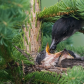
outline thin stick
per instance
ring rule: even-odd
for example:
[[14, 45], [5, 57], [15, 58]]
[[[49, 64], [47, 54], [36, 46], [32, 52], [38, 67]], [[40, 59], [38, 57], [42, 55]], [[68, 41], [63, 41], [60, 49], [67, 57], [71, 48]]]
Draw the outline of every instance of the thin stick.
[[29, 57], [31, 57], [27, 54], [22, 50], [18, 47], [17, 46], [13, 46], [20, 52], [30, 61]]
[[23, 75], [25, 75], [24, 69], [25, 67], [22, 59], [22, 65]]

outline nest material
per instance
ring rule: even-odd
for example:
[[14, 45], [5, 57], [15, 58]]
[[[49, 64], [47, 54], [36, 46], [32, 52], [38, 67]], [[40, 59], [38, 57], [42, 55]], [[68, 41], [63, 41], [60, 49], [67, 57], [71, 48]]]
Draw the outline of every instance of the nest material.
[[[56, 72], [62, 74], [62, 72], [64, 72], [65, 71], [66, 72], [69, 66], [69, 68], [72, 68], [73, 66], [81, 66], [84, 67], [84, 57], [74, 58], [74, 59], [65, 59], [61, 61], [62, 62], [54, 67], [50, 67], [50, 68], [43, 67], [41, 65], [38, 65], [35, 63], [35, 65], [30, 65], [29, 67], [28, 65], [24, 65], [24, 63], [22, 63], [23, 71], [24, 74], [30, 73], [35, 71], [51, 71], [51, 72]], [[25, 57], [27, 54], [24, 54], [25, 52], [20, 49], [16, 48], [19, 52], [21, 52]], [[24, 52], [24, 53], [23, 52]]]
[[26, 74], [36, 71], [38, 71], [49, 72], [47, 71], [51, 72], [55, 72], [61, 75], [62, 75], [64, 71], [66, 73], [68, 69], [68, 68], [72, 68], [74, 66], [80, 66], [84, 67], [84, 60], [83, 59], [84, 57], [81, 58], [70, 59], [66, 59], [62, 60], [61, 64], [56, 66], [57, 67], [52, 67], [48, 68], [44, 67], [41, 67], [41, 65], [37, 65], [36, 63], [36, 65], [32, 65], [28, 66], [29, 65], [23, 65], [25, 66], [24, 71], [25, 75]]

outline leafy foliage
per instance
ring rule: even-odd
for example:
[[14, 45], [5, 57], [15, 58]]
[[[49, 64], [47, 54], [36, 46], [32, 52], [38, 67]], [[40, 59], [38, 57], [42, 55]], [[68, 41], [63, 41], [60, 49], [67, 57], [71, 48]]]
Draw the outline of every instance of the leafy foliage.
[[81, 18], [83, 18], [84, 16], [84, 11], [83, 6], [84, 8], [84, 4], [83, 0], [77, 0], [76, 4], [78, 5], [76, 7], [78, 8], [77, 12], [78, 11]]
[[62, 73], [64, 74], [62, 76], [58, 75], [56, 74], [58, 73], [52, 72], [53, 73], [49, 72], [36, 72], [38, 71], [29, 74], [24, 77], [24, 81], [30, 81], [31, 79], [31, 83], [36, 84], [43, 84], [41, 83], [46, 84], [83, 84], [84, 82], [83, 78], [84, 80], [84, 74], [83, 76], [84, 70], [81, 66], [75, 66], [71, 69], [68, 69], [66, 73]]
[[47, 42], [48, 42], [50, 46], [51, 43], [51, 35], [52, 31], [51, 33], [52, 29], [52, 24], [54, 23], [47, 22], [49, 23], [44, 22], [42, 25], [41, 29], [43, 34], [42, 37], [42, 51], [45, 47]]
[[[21, 64], [23, 60], [24, 64], [30, 65], [28, 64], [34, 64], [34, 63], [29, 61], [23, 54], [20, 53], [22, 52], [20, 52], [13, 46], [12, 51], [13, 49], [13, 53], [12, 54], [15, 58], [15, 60]], [[13, 39], [13, 45], [14, 45], [18, 47], [22, 50], [24, 49], [23, 36], [23, 32], [22, 31], [18, 33], [20, 34], [18, 35], [14, 38]], [[29, 58], [31, 61], [32, 59], [32, 58], [30, 54], [26, 52], [30, 57]]]
[[2, 70], [0, 70], [0, 81], [6, 81], [10, 80], [10, 76], [6, 71]]
[[47, 36], [43, 36], [42, 43], [42, 48], [43, 50], [48, 42], [50, 46], [51, 42], [51, 36], [45, 35]]
[[18, 34], [16, 29], [13, 29], [19, 25], [20, 27], [23, 21], [24, 19], [25, 21], [25, 16], [26, 16], [24, 12], [28, 6], [26, 5], [28, 5], [28, 1], [27, 0], [23, 1], [21, 0], [17, 1], [15, 0], [11, 1], [13, 0], [7, 0], [9, 1], [5, 0], [4, 1], [0, 1], [0, 5], [1, 3], [0, 8], [0, 12], [1, 10], [0, 15], [1, 15], [0, 18], [0, 43], [1, 45], [5, 44], [6, 46], [6, 41], [4, 40], [11, 41], [12, 39], [13, 38]]
[[[15, 62], [17, 58], [16, 55], [17, 52], [18, 56], [19, 55], [16, 50], [16, 52], [15, 51], [15, 49], [13, 45], [11, 44], [14, 44], [15, 46], [15, 44], [20, 47], [22, 48], [23, 46], [22, 47], [20, 43], [20, 46], [19, 44], [17, 45], [17, 42], [20, 41], [21, 41], [22, 44], [22, 38], [24, 37], [20, 38], [23, 35], [20, 32], [22, 24], [26, 21], [28, 20], [24, 18], [26, 18], [26, 14], [23, 12], [29, 9], [29, 0], [23, 0], [25, 1], [20, 0], [16, 1], [18, 0], [1, 0], [0, 3], [0, 83], [5, 82], [9, 80], [11, 80], [11, 81], [16, 83], [17, 82], [19, 83], [22, 77], [22, 72], [21, 67], [17, 67], [17, 63]], [[20, 59], [27, 60], [24, 56], [24, 59], [23, 58]]]
[[[27, 17], [24, 12], [26, 10], [28, 10], [28, 6], [29, 2], [28, 1], [30, 0], [1, 0], [0, 3], [0, 83], [2, 84], [2, 82], [11, 80], [13, 82], [15, 82], [17, 79], [18, 81], [19, 82], [18, 78], [21, 79], [23, 78], [23, 73], [21, 69], [22, 68], [21, 66], [17, 67], [16, 68], [12, 67], [13, 65], [10, 67], [10, 64], [9, 64], [11, 61], [18, 62], [20, 65], [22, 61], [27, 64], [35, 64], [33, 63], [32, 63], [25, 57], [19, 52], [17, 51], [13, 45], [17, 46], [21, 49], [23, 50], [24, 49], [23, 42], [23, 33], [24, 33], [21, 28], [22, 24], [26, 21], [28, 21], [28, 17], [26, 20], [25, 18]], [[30, 81], [32, 78], [32, 83], [37, 84], [37, 83], [52, 84], [50, 83], [58, 84], [56, 83], [63, 84], [70, 83], [70, 84], [75, 82], [75, 84], [80, 83], [78, 82], [82, 81], [80, 84], [84, 82], [83, 80], [84, 78], [83, 76], [84, 75], [80, 74], [84, 72], [83, 69], [79, 68], [76, 68], [73, 70], [68, 72], [68, 76], [66, 76], [60, 77], [62, 76], [55, 74], [57, 73], [41, 72], [36, 72], [30, 73], [24, 77], [25, 81]], [[57, 15], [59, 17], [52, 18], [52, 17], [45, 20], [49, 21], [48, 20], [54, 21], [56, 20], [61, 17], [58, 15], [68, 14], [66, 13], [70, 12], [68, 13], [71, 14], [73, 13], [73, 16], [75, 13], [79, 13], [80, 16], [83, 17], [83, 8], [81, 11], [81, 9], [83, 5], [83, 0], [78, 1], [79, 0], [63, 0], [61, 1], [55, 5], [51, 7], [46, 9], [38, 15], [39, 18], [43, 18], [47, 16], [47, 17], [51, 16], [55, 16]], [[42, 42], [43, 40], [43, 48], [44, 48], [47, 42], [51, 43], [51, 36], [52, 24], [50, 23], [44, 23], [43, 25], [42, 31], [44, 32], [43, 35]], [[70, 41], [64, 42], [64, 46], [65, 48], [65, 43], [70, 44]], [[83, 54], [83, 52], [81, 48], [80, 51], [82, 51], [82, 56]], [[78, 69], [80, 71], [78, 72], [76, 70]], [[74, 73], [73, 71], [76, 71], [76, 72], [74, 75]], [[72, 82], [71, 79], [73, 79], [74, 80]], [[64, 13], [62, 14], [62, 12], [66, 12]], [[10, 68], [7, 67], [9, 65]], [[47, 25], [48, 26], [43, 26], [45, 25]], [[75, 74], [77, 73], [79, 73], [76, 75]], [[74, 76], [74, 78], [73, 78], [73, 74]], [[62, 45], [62, 47], [61, 50], [63, 47]], [[29, 55], [28, 52], [27, 54]], [[31, 60], [31, 55], [30, 58]], [[78, 80], [75, 79], [77, 78]], [[83, 75], [81, 76], [79, 75]], [[21, 83], [17, 83], [19, 84]], [[68, 9], [70, 10], [67, 10]], [[67, 81], [68, 80], [70, 81]]]
[[84, 72], [84, 69], [80, 66], [74, 66], [73, 68], [68, 70], [67, 72], [67, 76], [66, 74], [62, 76], [66, 78], [64, 79], [67, 79], [67, 82], [64, 84], [83, 84], [84, 82], [84, 74], [83, 76]]
[[[38, 17], [41, 18], [45, 19], [46, 18], [47, 19], [49, 17], [57, 17], [63, 15], [71, 15], [73, 17], [77, 18], [77, 20], [80, 16], [83, 20], [84, 19], [83, 15], [84, 16], [83, 10], [84, 10], [83, 8], [84, 4], [83, 0], [60, 0], [59, 2], [54, 5], [47, 8], [46, 8], [38, 14]], [[79, 16], [79, 17], [75, 17], [75, 15], [78, 16]], [[52, 19], [53, 21], [53, 18]], [[59, 18], [58, 17], [58, 19], [59, 19]]]
[[65, 84], [66, 83], [66, 79], [65, 81], [63, 76], [62, 78], [59, 74], [58, 76], [57, 73], [51, 72], [53, 73], [47, 72], [35, 72], [31, 73], [25, 76], [24, 80], [27, 81], [28, 81], [32, 79], [33, 84], [43, 84], [41, 83], [46, 84], [58, 84], [56, 83], [61, 84]]
[[43, 36], [46, 36], [46, 33], [49, 37], [50, 36], [52, 32], [51, 33], [52, 29], [53, 23], [47, 22], [48, 23], [44, 22], [42, 25], [42, 28]]

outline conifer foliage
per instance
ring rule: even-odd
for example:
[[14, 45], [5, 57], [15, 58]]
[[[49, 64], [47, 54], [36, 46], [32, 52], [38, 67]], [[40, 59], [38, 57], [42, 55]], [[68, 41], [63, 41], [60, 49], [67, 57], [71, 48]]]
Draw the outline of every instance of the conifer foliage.
[[[83, 12], [84, 8], [83, 10], [84, 6], [84, 1], [82, 0], [61, 0], [54, 5], [47, 8], [46, 8], [38, 14], [38, 17], [42, 19], [43, 18], [44, 19], [48, 17], [56, 17], [63, 15], [70, 15], [74, 17], [75, 17], [75, 15], [81, 17], [83, 19], [84, 19], [83, 15], [84, 17], [84, 10]], [[76, 17], [76, 18], [77, 18], [78, 17]], [[48, 18], [48, 19], [49, 19], [50, 18]]]
[[18, 66], [18, 64], [19, 63], [15, 62], [15, 57], [13, 55], [13, 51], [12, 47], [13, 48], [12, 46], [13, 42], [13, 38], [20, 34], [19, 29], [26, 20], [25, 17], [26, 19], [25, 11], [29, 9], [29, 0], [0, 0], [0, 83], [4, 81], [4, 82], [10, 80], [16, 84], [21, 84], [21, 80], [20, 69]]
[[24, 16], [25, 13], [24, 12], [27, 8], [28, 10], [27, 5], [28, 5], [27, 0], [21, 1], [23, 0], [17, 0], [19, 1], [15, 0], [3, 0], [5, 1], [1, 0], [0, 3], [0, 44], [3, 45], [3, 44], [7, 46], [6, 43], [7, 42], [5, 40], [9, 41], [13, 41], [11, 39], [15, 36], [17, 32], [15, 28], [17, 28], [18, 25], [19, 27], [22, 23], [20, 22], [24, 22], [25, 18], [25, 14]]
[[[29, 21], [29, 19], [26, 19], [30, 16], [26, 16], [25, 11], [29, 9], [29, 0], [0, 0], [0, 83], [1, 83], [5, 82], [10, 81], [15, 84], [24, 84], [22, 83], [28, 81], [28, 84], [74, 84], [83, 84], [84, 82], [83, 80], [84, 78], [83, 74], [84, 72], [83, 68], [79, 67], [75, 67], [67, 72], [67, 75], [63, 74], [63, 76], [59, 75], [55, 73], [44, 72], [40, 72], [36, 71], [29, 73], [25, 76], [23, 76], [22, 67], [18, 65], [20, 64], [21, 66], [21, 60], [23, 60], [25, 64], [29, 64], [33, 65], [35, 63], [32, 63], [19, 52], [14, 48], [14, 44], [15, 45], [19, 47], [24, 49], [23, 44], [22, 46], [23, 40], [23, 35], [24, 33], [22, 29], [22, 25], [26, 23], [25, 22]], [[42, 21], [48, 21], [50, 20], [52, 22], [58, 19], [62, 15], [69, 14], [74, 17], [76, 18], [75, 15], [77, 15], [81, 17], [83, 20], [84, 12], [84, 1], [82, 0], [61, 0], [56, 4], [50, 7], [45, 9], [39, 13], [38, 14], [38, 20], [39, 18], [44, 19], [44, 18], [46, 19]], [[48, 28], [49, 26], [50, 31], [47, 32], [49, 34], [43, 34], [43, 37], [44, 35], [42, 42], [43, 40], [43, 47], [44, 49], [46, 43], [46, 38], [48, 38], [47, 40], [50, 40], [50, 33], [52, 25], [51, 23], [51, 25], [47, 25]], [[37, 0], [38, 3], [39, 1], [39, 7], [40, 5], [40, 0]], [[47, 30], [47, 29], [44, 31], [44, 29], [42, 29], [43, 32], [46, 32]], [[30, 58], [31, 60], [31, 56], [30, 54]], [[44, 26], [46, 24], [45, 22]], [[51, 18], [46, 18], [49, 17]], [[28, 52], [27, 54], [29, 55]], [[35, 0], [33, 1], [35, 2]], [[35, 5], [35, 3], [33, 4]], [[71, 80], [72, 78], [72, 82]]]

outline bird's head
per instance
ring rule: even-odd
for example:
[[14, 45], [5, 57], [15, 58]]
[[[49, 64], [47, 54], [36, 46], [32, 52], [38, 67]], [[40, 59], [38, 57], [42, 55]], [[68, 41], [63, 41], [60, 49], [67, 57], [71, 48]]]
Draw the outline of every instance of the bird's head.
[[45, 50], [40, 52], [39, 56], [37, 56], [38, 63], [39, 62], [41, 62], [39, 63], [45, 67], [57, 66], [55, 65], [61, 63], [62, 60], [67, 58], [68, 59], [73, 59], [74, 57], [65, 49], [62, 51], [55, 53], [50, 53], [50, 50], [48, 42], [45, 49]]

